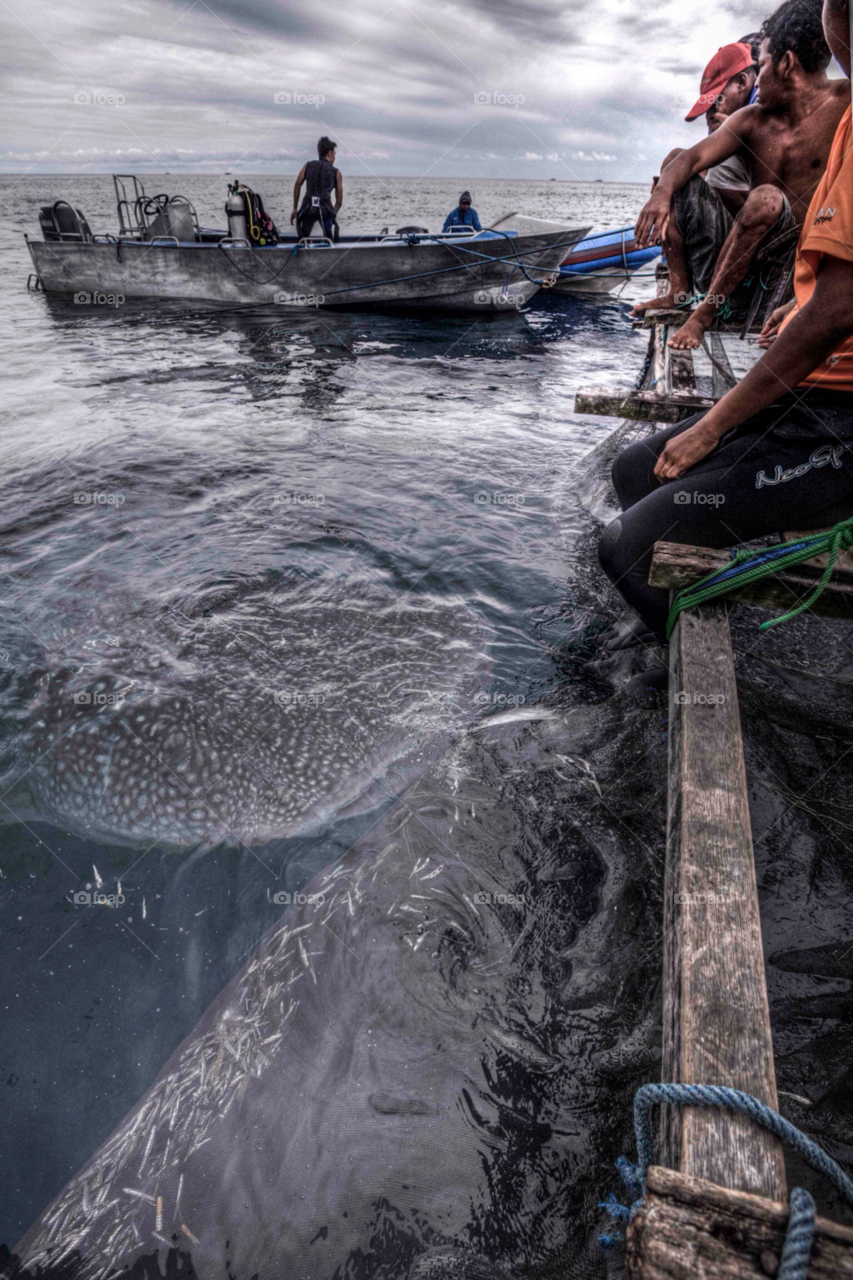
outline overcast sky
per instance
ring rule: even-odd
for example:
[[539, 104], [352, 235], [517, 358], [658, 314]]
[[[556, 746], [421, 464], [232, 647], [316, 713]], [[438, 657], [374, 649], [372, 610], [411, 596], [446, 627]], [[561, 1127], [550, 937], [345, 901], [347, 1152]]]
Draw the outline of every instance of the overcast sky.
[[699, 139], [704, 123], [685, 124], [704, 64], [719, 46], [761, 26], [768, 3], [732, 0], [575, 0], [330, 0], [65, 0], [3, 0], [3, 120], [0, 170], [16, 172], [290, 172], [313, 154], [317, 136], [326, 132], [339, 140], [338, 164], [348, 174], [480, 177], [645, 180], [670, 147]]

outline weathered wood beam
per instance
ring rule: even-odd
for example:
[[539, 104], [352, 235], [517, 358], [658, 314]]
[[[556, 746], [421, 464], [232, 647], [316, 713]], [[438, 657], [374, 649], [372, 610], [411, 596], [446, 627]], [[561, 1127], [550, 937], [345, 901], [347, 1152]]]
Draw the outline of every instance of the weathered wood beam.
[[[705, 575], [732, 565], [730, 551], [695, 547], [673, 543], [656, 543], [649, 578], [650, 585], [677, 590], [692, 584]], [[791, 609], [812, 592], [819, 579], [827, 557], [821, 556], [790, 569], [738, 588], [726, 596], [729, 601], [785, 610]], [[853, 614], [853, 552], [839, 554], [835, 573], [817, 601], [810, 607], [810, 611], [822, 616], [849, 617]]]
[[[670, 639], [669, 801], [664, 899], [664, 1017], [662, 1077], [665, 1081], [724, 1085], [746, 1091], [775, 1109], [777, 1104], [773, 1055], [734, 663], [725, 603], [715, 602], [681, 613]], [[710, 1108], [678, 1107], [662, 1107], [663, 1162], [692, 1177], [700, 1177], [726, 1187], [784, 1201], [786, 1192], [783, 1152], [779, 1140], [744, 1116]]]
[[663, 308], [646, 310], [639, 316], [632, 319], [632, 327], [646, 329], [657, 325], [680, 326], [690, 317], [691, 312], [685, 309]]
[[[784, 1205], [753, 1195], [729, 1190], [658, 1167], [649, 1170], [647, 1196], [627, 1231], [626, 1280], [766, 1280], [777, 1273], [789, 1213]], [[853, 1280], [853, 1231], [818, 1216], [809, 1271], [809, 1280]]]
[[622, 390], [592, 386], [577, 389], [575, 403], [575, 412], [579, 413], [628, 418], [635, 420], [674, 423], [692, 414], [712, 408], [714, 401], [695, 392], [675, 391], [668, 395], [661, 395], [652, 390]]

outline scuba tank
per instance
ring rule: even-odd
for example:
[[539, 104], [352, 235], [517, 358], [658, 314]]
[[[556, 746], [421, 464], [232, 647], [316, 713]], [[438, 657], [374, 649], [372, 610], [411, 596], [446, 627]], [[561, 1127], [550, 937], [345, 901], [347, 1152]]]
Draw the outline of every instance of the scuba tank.
[[225, 211], [228, 219], [229, 237], [234, 240], [249, 240], [246, 213], [246, 205], [243, 197], [235, 186], [229, 186], [229, 193], [225, 206]]
[[[266, 246], [278, 244], [280, 240], [278, 232], [272, 219], [266, 214], [261, 197], [255, 192], [240, 182], [229, 185], [229, 197], [225, 207], [229, 218], [229, 232], [232, 237], [246, 239], [252, 245]], [[235, 230], [239, 225], [240, 231]]]

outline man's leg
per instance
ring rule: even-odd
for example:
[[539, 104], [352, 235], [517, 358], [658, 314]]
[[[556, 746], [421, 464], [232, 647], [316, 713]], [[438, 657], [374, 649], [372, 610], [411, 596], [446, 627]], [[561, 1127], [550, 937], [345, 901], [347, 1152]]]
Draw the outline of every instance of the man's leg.
[[649, 309], [684, 305], [689, 291], [695, 290], [704, 292], [708, 287], [721, 250], [731, 229], [733, 220], [718, 193], [696, 174], [684, 186], [674, 193], [664, 250], [672, 277], [670, 290], [665, 297], [656, 298], [634, 309], [636, 314]]
[[[685, 254], [683, 237], [677, 224], [677, 220], [674, 216], [670, 221], [662, 246], [670, 278], [670, 287], [667, 294], [657, 296], [643, 303], [639, 303], [634, 306], [631, 314], [637, 316], [650, 309], [669, 308], [682, 305], [686, 299], [689, 286], [689, 272]], [[684, 148], [675, 148], [666, 157], [661, 167], [661, 171], [673, 160], [683, 153]], [[652, 188], [656, 186], [658, 178], [654, 178]]]
[[[853, 509], [853, 406], [825, 413], [788, 396], [751, 418], [748, 432], [736, 434], [679, 479], [659, 486], [626, 510], [604, 530], [599, 547], [600, 562], [608, 577], [653, 633], [662, 639], [669, 606], [668, 591], [648, 586], [648, 574], [656, 541], [681, 542], [691, 545], [723, 547], [778, 533], [781, 529], [815, 527], [843, 509]], [[791, 436], [781, 435], [774, 428], [784, 423]], [[826, 434], [808, 434], [817, 427]]]
[[767, 183], [751, 191], [724, 244], [709, 285], [706, 298], [693, 312], [689, 319], [669, 341], [668, 345], [675, 349], [694, 349], [700, 346], [705, 332], [709, 328], [723, 304], [747, 274], [751, 262], [761, 242], [783, 215], [785, 208], [785, 198], [779, 189]]

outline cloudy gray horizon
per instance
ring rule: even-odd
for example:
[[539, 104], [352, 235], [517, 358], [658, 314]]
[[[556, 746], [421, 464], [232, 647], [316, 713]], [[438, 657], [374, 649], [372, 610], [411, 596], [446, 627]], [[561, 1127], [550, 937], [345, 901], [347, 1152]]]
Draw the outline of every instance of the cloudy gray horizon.
[[316, 138], [327, 133], [339, 142], [338, 163], [345, 174], [370, 176], [646, 181], [670, 148], [699, 140], [703, 122], [685, 123], [684, 116], [699, 93], [701, 70], [718, 47], [758, 28], [772, 5], [665, 0], [652, 11], [631, 0], [531, 0], [527, 3], [444, 0], [367, 0], [334, 8], [285, 0], [79, 0], [67, 6], [48, 0], [37, 9], [4, 0], [4, 120], [0, 172], [291, 173], [315, 154]]

